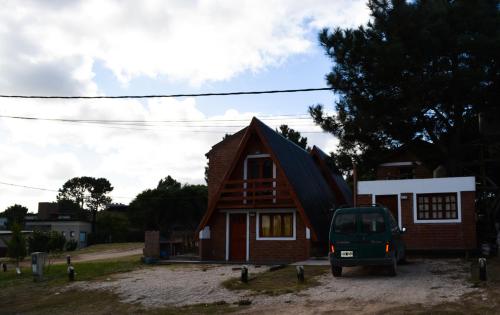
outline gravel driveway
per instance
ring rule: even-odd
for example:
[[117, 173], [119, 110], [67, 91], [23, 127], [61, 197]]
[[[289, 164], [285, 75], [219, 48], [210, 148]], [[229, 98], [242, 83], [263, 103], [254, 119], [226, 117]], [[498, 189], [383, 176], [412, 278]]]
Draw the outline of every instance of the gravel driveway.
[[[338, 309], [345, 307], [345, 311], [354, 310], [368, 312], [377, 310], [377, 305], [391, 306], [419, 303], [427, 305], [455, 301], [465, 294], [475, 290], [467, 282], [469, 264], [459, 259], [435, 259], [431, 260], [413, 260], [409, 264], [399, 266], [397, 277], [389, 277], [374, 268], [345, 268], [341, 278], [333, 278], [329, 273], [320, 278], [320, 285], [300, 292], [274, 296], [257, 295], [243, 291], [230, 291], [219, 285], [223, 280], [240, 275], [238, 270], [231, 270], [235, 266], [223, 265], [202, 266], [198, 265], [157, 266], [146, 268], [125, 274], [116, 275], [106, 281], [80, 282], [73, 285], [79, 288], [92, 290], [97, 289], [111, 290], [119, 295], [124, 302], [139, 303], [151, 307], [169, 305], [179, 306], [183, 305], [223, 301], [230, 303], [243, 299], [252, 299], [252, 307], [244, 312], [275, 313], [289, 308], [295, 313], [309, 313], [319, 311], [324, 307], [335, 305]], [[266, 271], [265, 267], [258, 268], [250, 267], [250, 273]]]

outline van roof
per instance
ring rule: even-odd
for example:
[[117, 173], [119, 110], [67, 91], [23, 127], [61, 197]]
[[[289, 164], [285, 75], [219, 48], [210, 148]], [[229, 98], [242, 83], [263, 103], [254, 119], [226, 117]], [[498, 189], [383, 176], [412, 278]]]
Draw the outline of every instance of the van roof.
[[388, 211], [386, 210], [388, 209], [383, 206], [378, 206], [373, 205], [375, 206], [368, 206], [354, 207], [344, 208], [340, 208], [335, 211], [335, 214], [350, 213], [354, 213], [371, 212], [375, 212]]

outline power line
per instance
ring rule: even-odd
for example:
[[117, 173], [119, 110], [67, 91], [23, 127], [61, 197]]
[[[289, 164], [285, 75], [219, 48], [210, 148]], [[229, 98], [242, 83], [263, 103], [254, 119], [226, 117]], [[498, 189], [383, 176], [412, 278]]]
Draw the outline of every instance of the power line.
[[[212, 120], [208, 119], [204, 120], [118, 120], [96, 119], [80, 119], [58, 118], [49, 118], [29, 116], [0, 115], [0, 118], [30, 121], [41, 121], [65, 123], [91, 125], [103, 128], [126, 130], [149, 131], [156, 131], [159, 129], [147, 128], [133, 128], [136, 127], [175, 127], [177, 131], [184, 131], [198, 133], [223, 133], [232, 132], [235, 130], [207, 130], [203, 128], [243, 128], [248, 125], [234, 124], [225, 125], [209, 124], [215, 122], [245, 122], [249, 119], [220, 119]], [[263, 120], [288, 120], [288, 125], [291, 121], [295, 121], [290, 126], [307, 126], [307, 124], [298, 124], [298, 122], [312, 119], [306, 115], [293, 114], [269, 116]], [[321, 133], [321, 131], [305, 131], [301, 133]], [[197, 124], [203, 122], [203, 125]]]
[[31, 186], [21, 185], [11, 183], [1, 182], [0, 180], [0, 184], [10, 186], [22, 188], [37, 190], [46, 191], [54, 192], [58, 192], [58, 190], [49, 189], [45, 188], [35, 187]]
[[167, 98], [190, 97], [222, 96], [246, 95], [269, 94], [286, 93], [307, 92], [320, 91], [333, 90], [330, 88], [323, 87], [325, 88], [312, 88], [296, 89], [274, 90], [250, 91], [226, 92], [203, 93], [181, 94], [162, 94], [140, 95], [128, 95], [106, 96], [58, 96], [56, 95], [52, 96], [30, 95], [0, 95], [0, 98], [8, 98], [31, 99], [134, 99], [157, 98]]
[[[24, 120], [56, 121], [65, 122], [77, 122], [100, 123], [186, 123], [205, 122], [203, 123], [212, 122], [244, 122], [249, 120], [247, 119], [225, 119], [183, 120], [118, 120], [96, 119], [81, 119], [59, 118], [49, 118], [29, 116], [0, 115], [0, 119], [1, 118]], [[260, 116], [265, 120], [308, 120], [312, 118], [306, 115], [302, 115], [286, 114], [288, 115], [264, 116]]]

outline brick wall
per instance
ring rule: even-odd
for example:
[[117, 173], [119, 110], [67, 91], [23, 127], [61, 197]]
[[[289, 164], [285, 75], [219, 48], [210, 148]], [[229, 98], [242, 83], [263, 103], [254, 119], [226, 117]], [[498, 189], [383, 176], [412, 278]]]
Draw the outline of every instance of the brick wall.
[[209, 167], [207, 176], [208, 180], [208, 204], [210, 204], [216, 193], [222, 181], [224, 176], [231, 164], [233, 160], [244, 133], [240, 131], [214, 146], [211, 151], [206, 154], [209, 160]]
[[160, 246], [159, 239], [160, 241], [159, 231], [146, 231], [145, 234], [145, 246], [143, 250], [143, 255], [146, 257], [159, 258], [160, 256]]
[[226, 219], [225, 214], [219, 211], [215, 211], [211, 217], [207, 225], [210, 227], [210, 232], [211, 236], [209, 240], [200, 240], [199, 247], [200, 256], [202, 260], [214, 260], [221, 261], [225, 260], [226, 227]]
[[[310, 257], [310, 248], [311, 244], [310, 240], [306, 239], [306, 228], [304, 223], [299, 214], [297, 212], [296, 221], [296, 240], [291, 241], [287, 240], [276, 241], [262, 240], [256, 240], [256, 214], [250, 216], [249, 245], [250, 262], [255, 263], [277, 263], [292, 262], [304, 260]], [[211, 240], [200, 240], [200, 255], [203, 260], [225, 260], [226, 228], [225, 212], [216, 211], [209, 222], [211, 233]]]
[[[407, 228], [407, 230], [403, 237], [408, 250], [455, 250], [472, 249], [476, 248], [476, 225], [475, 202], [475, 192], [461, 192], [462, 216], [462, 223], [414, 223], [413, 206], [413, 193], [403, 193], [401, 201], [401, 212], [402, 226]], [[365, 203], [368, 199], [371, 200], [371, 195], [362, 195], [358, 196], [358, 203]]]
[[289, 240], [274, 241], [270, 240], [256, 240], [256, 215], [250, 217], [250, 261], [258, 263], [294, 262], [308, 259], [310, 256], [310, 240], [306, 239], [306, 227], [298, 212], [296, 215], [296, 240], [291, 241]]

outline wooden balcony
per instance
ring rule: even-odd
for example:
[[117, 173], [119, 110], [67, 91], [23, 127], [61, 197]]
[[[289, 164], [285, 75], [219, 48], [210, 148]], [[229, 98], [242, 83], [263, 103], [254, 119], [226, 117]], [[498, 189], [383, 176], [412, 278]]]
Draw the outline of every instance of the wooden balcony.
[[287, 207], [295, 207], [290, 191], [290, 187], [285, 184], [283, 180], [263, 178], [259, 179], [237, 180], [229, 180], [224, 183], [221, 191], [221, 195], [218, 201], [218, 208], [264, 208]]

